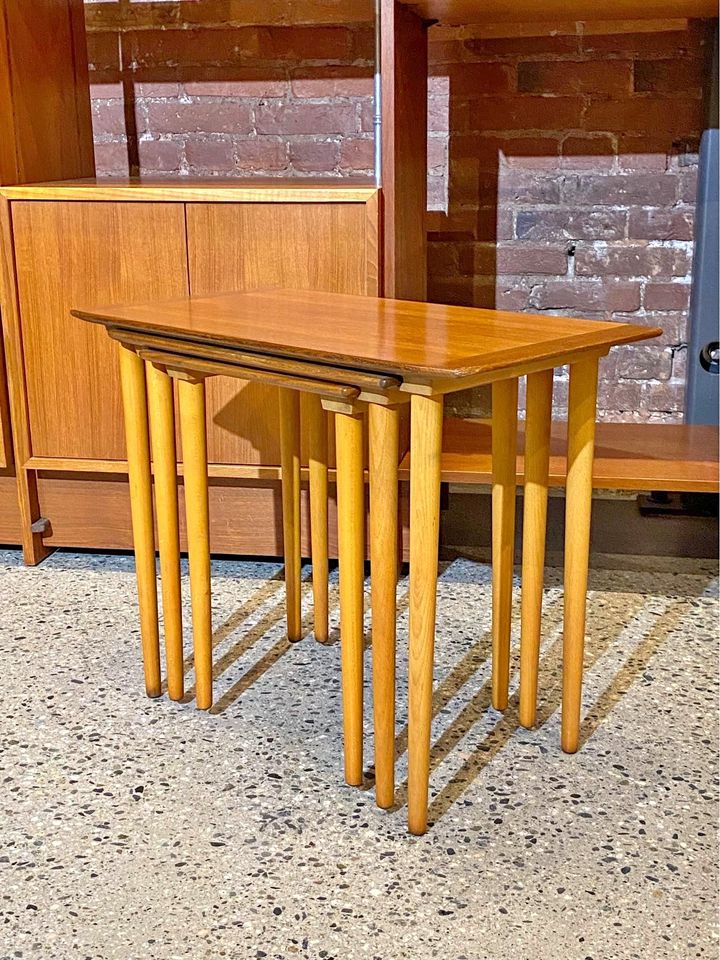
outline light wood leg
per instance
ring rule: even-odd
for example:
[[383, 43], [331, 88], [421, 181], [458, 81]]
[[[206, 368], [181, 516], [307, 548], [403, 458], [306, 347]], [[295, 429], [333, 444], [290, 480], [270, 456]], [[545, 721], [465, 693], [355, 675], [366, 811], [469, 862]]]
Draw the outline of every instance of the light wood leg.
[[391, 807], [394, 801], [395, 694], [396, 621], [396, 591], [398, 567], [398, 475], [399, 453], [399, 408], [370, 404], [369, 411], [370, 541], [372, 606], [373, 693], [375, 740], [376, 803], [383, 808]]
[[340, 621], [345, 757], [345, 779], [348, 784], [361, 786], [363, 779], [363, 692], [364, 546], [365, 511], [363, 465], [363, 415], [337, 413], [335, 417], [336, 434], [339, 574], [340, 578]]
[[443, 398], [413, 395], [411, 399], [410, 554], [409, 644], [408, 795], [408, 827], [413, 834], [423, 834], [427, 828], [429, 761], [432, 711], [433, 670], [438, 560]]
[[282, 511], [286, 596], [287, 635], [290, 642], [299, 641], [302, 636], [301, 591], [300, 466], [300, 394], [294, 390], [280, 389], [279, 395], [281, 460], [282, 476]]
[[512, 594], [514, 555], [516, 494], [516, 466], [518, 382], [516, 378], [494, 383], [492, 389], [492, 637], [492, 705], [497, 710], [506, 710], [508, 703]]
[[211, 583], [207, 463], [207, 447], [204, 381], [178, 379], [178, 392], [184, 471], [184, 486], [192, 613], [197, 708], [208, 709], [212, 706], [212, 652]]
[[571, 365], [568, 414], [568, 444], [565, 532], [563, 676], [563, 692], [561, 744], [564, 751], [571, 753], [577, 751], [579, 740], [587, 593], [592, 501], [592, 479], [595, 433], [598, 375], [598, 359], [591, 359]]
[[128, 464], [128, 474], [142, 644], [146, 691], [149, 697], [160, 697], [161, 687], [156, 573], [147, 401], [144, 363], [136, 353], [119, 344], [119, 354]]
[[535, 724], [536, 713], [546, 537], [553, 380], [553, 369], [528, 375], [527, 385], [525, 441], [524, 460], [525, 464], [521, 615], [520, 674], [520, 724], [529, 728]]
[[315, 639], [323, 643], [327, 642], [329, 633], [328, 622], [328, 460], [327, 419], [319, 397], [308, 395], [306, 409], [308, 429], [310, 518], [314, 627]]
[[153, 463], [156, 515], [160, 564], [167, 670], [168, 692], [171, 700], [181, 700], [184, 694], [182, 615], [179, 530], [177, 488], [177, 469], [172, 379], [165, 370], [146, 362], [148, 405]]

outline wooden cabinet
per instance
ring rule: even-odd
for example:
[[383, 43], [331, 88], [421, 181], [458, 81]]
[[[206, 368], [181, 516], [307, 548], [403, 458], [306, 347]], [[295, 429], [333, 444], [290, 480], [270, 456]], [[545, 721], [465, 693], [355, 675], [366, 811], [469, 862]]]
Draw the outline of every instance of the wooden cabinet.
[[82, 303], [106, 303], [185, 296], [188, 292], [183, 204], [22, 201], [12, 204], [12, 215], [19, 310], [29, 424], [29, 447], [32, 457], [123, 461], [125, 450], [116, 350], [103, 331], [69, 316], [71, 308]]
[[[53, 184], [17, 186], [1, 190], [4, 235], [8, 237], [5, 331], [13, 402], [19, 474], [36, 500], [35, 513], [46, 522], [43, 544], [126, 548], [129, 542], [124, 489], [125, 451], [116, 350], [103, 331], [70, 317], [70, 308], [95, 304], [152, 300], [262, 286], [282, 286], [378, 295], [378, 191], [374, 186], [344, 182], [237, 184], [74, 181]], [[279, 512], [276, 496], [279, 465], [277, 393], [274, 389], [226, 378], [208, 381], [209, 456], [215, 488], [212, 497], [217, 549], [242, 553], [277, 553]]]

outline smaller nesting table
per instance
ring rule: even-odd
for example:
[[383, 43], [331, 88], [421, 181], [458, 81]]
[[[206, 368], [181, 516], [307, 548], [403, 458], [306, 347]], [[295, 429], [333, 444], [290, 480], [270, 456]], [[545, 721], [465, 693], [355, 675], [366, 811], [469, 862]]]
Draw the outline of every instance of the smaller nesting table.
[[198, 707], [212, 704], [209, 529], [204, 379], [218, 374], [273, 384], [280, 389], [284, 537], [290, 640], [300, 638], [299, 439], [299, 392], [317, 398], [310, 408], [310, 492], [316, 635], [327, 634], [327, 451], [322, 410], [335, 413], [345, 774], [348, 784], [362, 783], [363, 594], [365, 535], [363, 428], [366, 413], [369, 433], [370, 535], [376, 794], [379, 806], [390, 807], [394, 799], [395, 671], [399, 436], [402, 405], [410, 404], [410, 546], [408, 782], [408, 822], [411, 833], [425, 833], [427, 822], [439, 527], [443, 397], [452, 392], [491, 383], [493, 399], [493, 706], [503, 711], [508, 703], [515, 518], [518, 377], [527, 376], [524, 521], [522, 573], [520, 719], [528, 727], [535, 722], [547, 507], [549, 448], [554, 369], [569, 363], [562, 748], [570, 753], [578, 749], [592, 491], [592, 470], [599, 361], [613, 346], [658, 336], [660, 330], [635, 325], [522, 314], [308, 291], [262, 290], [143, 304], [73, 310], [74, 316], [104, 325], [119, 345], [146, 685], [151, 696], [161, 693], [150, 445], [151, 435], [170, 697], [183, 696], [183, 661], [180, 613], [177, 476], [172, 378], [178, 382]]

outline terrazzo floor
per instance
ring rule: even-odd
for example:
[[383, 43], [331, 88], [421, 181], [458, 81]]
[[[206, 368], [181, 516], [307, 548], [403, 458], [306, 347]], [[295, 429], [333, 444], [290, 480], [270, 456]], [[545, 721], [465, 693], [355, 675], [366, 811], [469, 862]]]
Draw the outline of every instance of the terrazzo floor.
[[[398, 805], [391, 813], [376, 809], [370, 775], [365, 789], [347, 788], [341, 776], [339, 645], [319, 646], [311, 636], [292, 648], [283, 640], [283, 576], [278, 563], [214, 562], [217, 703], [210, 715], [164, 698], [150, 702], [143, 693], [131, 558], [57, 553], [36, 569], [24, 568], [16, 552], [0, 552], [0, 957], [51, 960], [174, 960], [178, 958], [306, 958], [390, 960], [588, 960], [716, 957], [717, 737], [717, 586], [711, 566], [697, 562], [610, 561], [591, 572], [582, 749], [573, 757], [559, 750], [560, 581], [557, 569], [548, 570], [539, 727], [527, 732], [516, 725], [516, 661], [510, 710], [502, 716], [489, 707], [489, 567], [463, 558], [444, 565], [440, 581], [430, 831], [423, 839], [405, 834], [407, 580], [400, 581]], [[366, 765], [372, 765], [371, 698], [366, 692]], [[337, 573], [331, 598], [337, 618]]]

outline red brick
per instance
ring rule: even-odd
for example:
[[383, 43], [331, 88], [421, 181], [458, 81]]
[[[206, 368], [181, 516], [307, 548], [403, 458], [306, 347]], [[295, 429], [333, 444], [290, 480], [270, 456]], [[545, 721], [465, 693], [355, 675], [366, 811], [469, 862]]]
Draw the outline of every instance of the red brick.
[[261, 30], [260, 42], [262, 58], [268, 60], [286, 60], [295, 62], [306, 60], [350, 60], [353, 49], [353, 32], [346, 27], [290, 26], [288, 27], [272, 27]]
[[560, 202], [561, 186], [562, 182], [560, 178], [543, 174], [542, 173], [534, 175], [512, 171], [504, 171], [497, 186], [497, 200], [524, 203], [556, 204]]
[[262, 31], [255, 27], [227, 28], [220, 30], [204, 29], [136, 31], [124, 34], [124, 45], [132, 51], [133, 59], [139, 67], [163, 67], [180, 65], [185, 72], [189, 66], [219, 64], [260, 59], [263, 54], [265, 39]]
[[90, 95], [91, 101], [102, 100], [122, 100], [124, 96], [124, 90], [121, 82], [118, 81], [114, 82], [94, 82], [90, 84]]
[[570, 177], [566, 179], [563, 194], [563, 201], [568, 204], [596, 204], [610, 206], [646, 204], [661, 205], [666, 204], [671, 205], [675, 203], [677, 188], [677, 178], [671, 175], [635, 174], [637, 175], [584, 176]]
[[93, 132], [96, 137], [113, 136], [111, 137], [125, 136], [127, 132], [124, 101], [118, 100], [105, 101], [99, 100], [92, 103], [92, 114]]
[[634, 239], [663, 240], [693, 240], [694, 209], [682, 209], [634, 208], [629, 211], [628, 232], [629, 238]]
[[625, 237], [627, 214], [623, 211], [602, 208], [598, 210], [584, 211], [575, 211], [571, 209], [549, 210], [541, 210], [535, 209], [518, 211], [516, 215], [516, 234], [519, 239], [538, 241], [577, 240], [619, 240]]
[[584, 102], [581, 97], [549, 97], [527, 96], [485, 97], [469, 102], [467, 117], [463, 125], [456, 123], [453, 111], [453, 129], [464, 130], [495, 130], [499, 131], [522, 130], [562, 131], [582, 126], [582, 121]]
[[569, 280], [567, 281], [549, 281], [535, 288], [532, 295], [531, 306], [541, 309], [553, 309], [583, 312], [592, 311], [614, 312], [619, 311], [632, 312], [640, 308], [640, 284], [624, 281]]
[[120, 67], [120, 49], [118, 41], [118, 35], [116, 31], [108, 31], [106, 32], [95, 32], [87, 34], [87, 54], [92, 79], [96, 81], [101, 77], [108, 76], [108, 82], [117, 81], [117, 72]]
[[137, 99], [177, 99], [180, 95], [180, 84], [177, 82], [141, 82], [134, 85], [134, 94]]
[[657, 137], [660, 132], [670, 140], [676, 137], [692, 134], [700, 128], [702, 121], [702, 112], [700, 103], [695, 101], [674, 101], [670, 103], [666, 100], [649, 99], [645, 97], [638, 97], [633, 100], [627, 99], [616, 101], [591, 101], [587, 107], [583, 125], [584, 129], [632, 134], [644, 134]]
[[649, 382], [642, 385], [642, 408], [649, 412], [680, 413], [684, 410], [685, 400], [685, 383], [670, 380], [662, 383]]
[[550, 247], [533, 247], [518, 243], [512, 246], [500, 246], [497, 250], [497, 273], [521, 275], [530, 274], [543, 274], [561, 276], [567, 274], [568, 266], [568, 259], [566, 249], [562, 249]]
[[681, 203], [695, 203], [697, 198], [698, 171], [693, 169], [679, 172], [679, 183], [678, 198]]
[[647, 312], [643, 314], [633, 314], [629, 316], [620, 314], [612, 318], [624, 322], [631, 322], [650, 327], [662, 329], [662, 335], [654, 342], [664, 346], [676, 344], [684, 340], [687, 332], [688, 320], [687, 311]]
[[588, 60], [584, 61], [560, 60], [540, 61], [536, 60], [518, 63], [518, 90], [523, 93], [558, 94], [562, 95], [575, 94], [586, 94], [619, 97], [629, 96], [632, 88], [632, 61], [628, 60], [604, 61]]
[[598, 247], [583, 246], [578, 249], [575, 259], [575, 267], [577, 276], [658, 277], [682, 277], [688, 275], [691, 263], [687, 251], [675, 248], [603, 244]]
[[428, 138], [428, 167], [431, 172], [438, 171], [444, 171], [446, 167], [448, 158], [448, 146], [445, 138], [433, 137]]
[[291, 84], [292, 95], [297, 98], [327, 99], [372, 97], [374, 90], [374, 79], [372, 73], [365, 69], [350, 67], [314, 67], [298, 69], [292, 73]]
[[635, 380], [668, 380], [672, 372], [672, 355], [670, 350], [662, 346], [652, 344], [650, 345], [627, 345], [617, 356], [617, 374], [620, 378]]
[[530, 289], [526, 281], [514, 282], [509, 282], [507, 277], [498, 278], [496, 294], [496, 308], [500, 309], [518, 312], [524, 312], [532, 309], [529, 303]]
[[192, 172], [199, 173], [217, 175], [235, 173], [233, 143], [230, 139], [216, 140], [201, 139], [199, 140], [188, 140], [185, 149], [188, 164]]
[[340, 144], [340, 169], [347, 171], [353, 170], [360, 171], [374, 171], [375, 157], [375, 145], [373, 139], [343, 138]]
[[234, 155], [237, 168], [245, 172], [276, 172], [286, 169], [288, 165], [288, 146], [286, 142], [261, 138], [244, 140], [235, 143]]
[[641, 408], [643, 396], [643, 384], [631, 381], [619, 382], [614, 381], [600, 381], [598, 392], [598, 410], [631, 411], [637, 411]]
[[129, 172], [128, 148], [126, 142], [110, 141], [94, 144], [95, 163], [98, 176], [127, 176]]
[[138, 144], [138, 153], [140, 166], [143, 171], [154, 172], [176, 172], [180, 169], [182, 156], [182, 146], [179, 142], [153, 140], [145, 141], [141, 140]]
[[147, 119], [144, 125], [146, 131], [153, 133], [224, 134], [250, 134], [253, 130], [253, 117], [251, 107], [245, 103], [230, 102], [198, 101], [187, 103], [179, 101], [169, 102], [151, 102], [147, 103]]
[[645, 288], [644, 297], [644, 305], [646, 310], [655, 311], [670, 311], [685, 310], [689, 307], [690, 283], [648, 283]]
[[[285, 97], [288, 92], [289, 86], [286, 78], [272, 70], [248, 69], [232, 70], [232, 79], [214, 79], [210, 77], [200, 80], [185, 82], [184, 89], [188, 97], [247, 98], [253, 99]], [[268, 77], [268, 73], [274, 74]]]
[[374, 125], [375, 107], [373, 101], [365, 101], [360, 106], [360, 132], [367, 133], [374, 133]]
[[565, 169], [578, 169], [599, 172], [612, 169], [615, 161], [616, 148], [615, 137], [608, 135], [598, 135], [585, 137], [569, 136], [564, 139], [561, 148], [562, 152], [561, 167]]
[[509, 66], [499, 63], [479, 62], [475, 63], [450, 64], [442, 70], [442, 76], [448, 78], [450, 95], [454, 99], [462, 99], [482, 97], [512, 92], [513, 74]]
[[585, 35], [582, 39], [582, 54], [594, 54], [603, 57], [607, 55], [619, 55], [623, 57], [634, 54], [644, 57], [651, 56], [676, 56], [681, 58], [689, 53], [695, 53], [696, 43], [692, 34], [686, 31], [643, 31], [635, 34], [623, 33], [602, 35]]
[[294, 104], [281, 103], [277, 104], [259, 104], [255, 114], [255, 124], [258, 134], [290, 135], [347, 134], [356, 132], [357, 121], [355, 105], [349, 104], [318, 104], [310, 103]]
[[556, 55], [579, 53], [579, 38], [574, 36], [556, 36], [551, 38], [545, 37], [526, 37], [469, 39], [465, 41], [464, 46], [469, 55], [485, 59], [488, 55], [495, 56], [510, 56], [515, 57], [534, 54], [544, 54], [551, 52]]
[[628, 136], [620, 135], [618, 139], [618, 165], [623, 171], [644, 172], [665, 172], [668, 168], [668, 153], [670, 146], [667, 137], [660, 140], [646, 136]]
[[634, 64], [634, 88], [636, 92], [648, 92], [685, 97], [702, 98], [704, 76], [703, 63], [698, 59], [682, 58], [684, 59], [652, 60], [637, 60]]
[[306, 173], [330, 172], [337, 168], [339, 161], [340, 144], [334, 140], [327, 141], [313, 140], [290, 142], [289, 148], [290, 154], [290, 162], [295, 170]]

